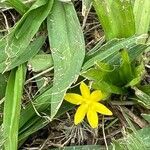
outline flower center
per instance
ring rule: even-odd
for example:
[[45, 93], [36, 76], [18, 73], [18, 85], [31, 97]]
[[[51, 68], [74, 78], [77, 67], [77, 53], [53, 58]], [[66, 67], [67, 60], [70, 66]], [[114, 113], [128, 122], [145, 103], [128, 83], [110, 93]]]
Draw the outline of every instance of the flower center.
[[84, 99], [84, 102], [89, 105], [93, 104], [91, 103], [93, 102], [89, 99]]

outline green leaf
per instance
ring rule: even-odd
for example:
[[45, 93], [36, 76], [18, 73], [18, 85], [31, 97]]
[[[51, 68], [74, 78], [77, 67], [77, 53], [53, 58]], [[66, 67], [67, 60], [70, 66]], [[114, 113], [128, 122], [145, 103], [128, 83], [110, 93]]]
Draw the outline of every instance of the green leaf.
[[114, 142], [113, 141], [112, 149], [119, 150], [140, 150], [138, 149], [146, 150], [150, 149], [150, 142], [149, 144], [150, 138], [150, 127], [146, 127], [148, 128], [144, 128], [137, 131], [135, 133], [129, 134], [122, 139], [118, 140]]
[[42, 23], [50, 12], [53, 4], [53, 0], [48, 1], [48, 2], [45, 0], [37, 0], [31, 7], [23, 16], [20, 20], [16, 25], [15, 27], [7, 36], [0, 40], [0, 47], [1, 51], [0, 58], [0, 64], [4, 65], [5, 63], [5, 69], [2, 69], [4, 68], [0, 66], [0, 72], [4, 72], [9, 68], [11, 63], [11, 59], [18, 56], [18, 54], [20, 54], [24, 52], [29, 45], [32, 39], [39, 29]]
[[[147, 48], [148, 50], [149, 46], [150, 45], [139, 44], [134, 46], [132, 47], [131, 47], [128, 49], [127, 49], [130, 59], [131, 63], [133, 61], [135, 61], [140, 57], [142, 53], [146, 51]], [[120, 53], [115, 53], [114, 56], [110, 57], [107, 58], [109, 59], [105, 62], [108, 62], [110, 64], [116, 65], [120, 64]], [[136, 50], [136, 54], [135, 52]]]
[[132, 80], [134, 76], [133, 75], [133, 71], [131, 67], [131, 64], [130, 59], [126, 50], [122, 50], [121, 53], [122, 60], [121, 65], [119, 71], [119, 72], [122, 82], [127, 83], [128, 83]]
[[141, 90], [136, 87], [133, 87], [133, 88], [135, 91], [135, 95], [136, 95], [138, 99], [134, 99], [136, 100], [142, 105], [149, 109], [150, 109], [150, 95], [147, 94]]
[[52, 89], [51, 102], [51, 118], [53, 118], [59, 109], [60, 106], [63, 100], [64, 95], [70, 86], [77, 78], [80, 72], [80, 71], [83, 61], [85, 53], [85, 47], [83, 34], [74, 8], [72, 3], [64, 3], [57, 1], [55, 1], [51, 15], [49, 15], [47, 20], [48, 26], [49, 41], [50, 41], [52, 51], [52, 55], [54, 63], [54, 81]]
[[6, 85], [6, 79], [5, 75], [0, 74], [0, 100], [4, 97], [5, 93]]
[[4, 4], [3, 3], [11, 7], [12, 7], [18, 12], [22, 15], [25, 14], [28, 9], [28, 8], [24, 3], [19, 0], [4, 0], [4, 1], [0, 3]]
[[37, 115], [37, 111], [38, 113], [43, 112], [44, 114], [44, 110], [45, 111], [49, 108], [50, 108], [51, 101], [50, 103], [50, 101], [52, 93], [52, 88], [48, 87], [48, 89], [43, 92], [34, 99], [33, 98], [33, 103], [28, 103], [28, 105], [27, 105], [25, 110], [24, 108], [21, 112], [20, 124], [19, 128], [21, 129], [23, 126], [24, 125], [33, 117], [35, 117], [33, 116], [40, 117]]
[[100, 81], [98, 82], [94, 82], [92, 86], [94, 89], [98, 89], [106, 93], [112, 93], [119, 94], [123, 94], [125, 91], [120, 87], [115, 86], [117, 85], [110, 84], [108, 81], [108, 83], [104, 81]]
[[139, 89], [145, 93], [150, 96], [150, 85], [141, 85], [143, 86], [138, 86]]
[[53, 67], [53, 63], [52, 56], [49, 54], [39, 54], [37, 55], [30, 60], [28, 61], [28, 65], [31, 67], [32, 71], [37, 72], [43, 71], [49, 68]]
[[132, 87], [138, 84], [142, 81], [145, 71], [145, 67], [143, 63], [139, 64], [141, 65], [135, 66], [136, 65], [132, 66], [132, 71], [134, 75], [133, 79], [125, 86], [128, 87]]
[[44, 117], [41, 117], [37, 116], [39, 117], [34, 117], [28, 122], [27, 122], [25, 126], [24, 125], [21, 131], [20, 129], [19, 136], [19, 140], [18, 138], [19, 142], [27, 138], [29, 137], [27, 136], [29, 136], [37, 131], [41, 129], [47, 125], [48, 125], [49, 121], [47, 116], [47, 119], [45, 115], [45, 119]]
[[53, 148], [50, 150], [103, 150], [107, 149], [103, 146], [99, 145], [84, 145], [82, 146], [68, 146], [61, 148]]
[[148, 0], [135, 0], [134, 5], [134, 10], [135, 22], [136, 30], [136, 34], [140, 34], [147, 33], [149, 29], [150, 21], [150, 1]]
[[122, 87], [124, 85], [121, 82], [121, 81], [118, 71], [119, 68], [117, 68], [106, 63], [103, 63], [99, 62], [98, 64], [97, 62], [96, 68], [92, 68], [88, 70], [88, 71], [83, 74], [82, 75], [87, 78], [94, 81], [92, 85], [93, 88], [95, 89], [99, 89], [105, 93], [111, 93], [120, 94], [124, 93], [124, 91]]
[[3, 144], [4, 146], [5, 140], [2, 126], [0, 126], [0, 149], [2, 150], [3, 148]]
[[93, 0], [93, 5], [97, 13], [100, 23], [101, 23], [105, 33], [106, 37], [106, 39], [111, 40], [109, 39], [118, 38], [128, 37], [135, 34], [135, 24], [133, 10], [131, 3], [131, 1], [123, 0], [124, 1], [118, 0]]
[[32, 42], [30, 44], [27, 48], [22, 51], [20, 51], [20, 52], [15, 55], [17, 56], [11, 57], [9, 59], [9, 65], [6, 63], [8, 63], [7, 60], [2, 62], [0, 65], [0, 72], [5, 71], [3, 70], [8, 71], [26, 62], [31, 58], [36, 55], [44, 43], [45, 41], [45, 37], [43, 36], [39, 36], [41, 37], [38, 37]]
[[131, 86], [131, 87], [139, 83], [142, 79], [145, 70], [143, 64], [141, 64], [138, 66], [136, 66], [134, 62], [130, 62], [130, 59], [126, 50], [122, 50], [121, 53], [122, 57], [122, 61], [120, 66], [111, 65], [107, 63], [98, 62], [97, 60], [96, 67], [94, 68], [92, 68], [82, 73], [81, 75], [90, 80], [93, 80], [93, 88], [99, 89], [105, 92], [113, 93], [117, 94], [121, 94], [125, 92], [127, 87]]
[[[36, 115], [34, 109], [32, 112], [33, 107], [28, 107], [28, 109], [23, 110], [22, 114], [21, 112], [20, 124], [19, 137], [19, 141], [21, 141], [25, 139], [30, 135], [47, 125], [51, 121], [48, 115], [49, 115], [49, 109], [46, 109], [51, 105], [48, 102], [49, 95], [45, 94], [44, 96], [45, 96], [44, 98], [42, 94], [42, 96], [38, 97], [38, 101], [42, 100], [41, 101], [41, 103], [35, 104], [34, 104], [36, 109], [41, 115], [42, 116]], [[71, 109], [75, 106], [71, 104], [65, 101], [64, 101], [56, 115], [54, 119], [61, 116], [63, 114], [67, 111], [71, 110]], [[42, 104], [43, 104], [46, 106], [41, 109]], [[31, 116], [30, 109], [33, 114]], [[27, 119], [26, 121], [24, 118], [25, 116]], [[50, 92], [49, 89], [48, 92]], [[39, 108], [40, 105], [40, 110]]]
[[25, 76], [25, 69], [24, 65], [22, 65], [18, 67], [18, 68], [11, 71], [8, 82], [6, 90], [4, 106], [4, 112], [3, 125], [3, 129], [5, 142], [4, 144], [5, 150], [11, 150], [9, 149], [17, 150], [18, 140], [18, 132], [20, 113], [21, 105], [21, 101], [23, 89], [24, 82]]
[[89, 80], [93, 80], [97, 82], [101, 82], [102, 80], [107, 82], [111, 84], [119, 85], [123, 85], [124, 84], [120, 84], [121, 80], [118, 73], [118, 67], [111, 65], [107, 63], [97, 62], [97, 65], [96, 63], [95, 68], [92, 68], [88, 70], [81, 74], [83, 76], [89, 79]]
[[[119, 50], [124, 48], [129, 49], [134, 46], [136, 45], [139, 40], [145, 39], [146, 35], [143, 35], [139, 36], [134, 36], [129, 38], [123, 39], [113, 39], [113, 40], [108, 42], [104, 45], [97, 51], [93, 54], [88, 57], [88, 59], [84, 64], [82, 68], [82, 71], [85, 71], [91, 67], [96, 63], [98, 62], [96, 61], [111, 61], [111, 60], [114, 56], [118, 54]], [[143, 48], [142, 49], [143, 51]]]

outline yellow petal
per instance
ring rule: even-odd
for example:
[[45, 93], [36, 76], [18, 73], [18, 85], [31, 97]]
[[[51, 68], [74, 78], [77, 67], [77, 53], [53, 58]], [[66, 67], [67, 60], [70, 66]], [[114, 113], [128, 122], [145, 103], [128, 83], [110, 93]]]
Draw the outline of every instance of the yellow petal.
[[83, 102], [83, 97], [81, 95], [72, 93], [67, 93], [64, 98], [65, 100], [73, 104], [79, 105], [80, 104]]
[[92, 128], [97, 128], [98, 126], [98, 116], [97, 112], [93, 109], [89, 109], [87, 113], [87, 118], [89, 123]]
[[90, 96], [90, 99], [93, 101], [100, 101], [103, 97], [103, 95], [101, 91], [99, 90], [95, 90], [97, 91], [93, 91]]
[[97, 103], [93, 103], [93, 104], [95, 111], [104, 115], [112, 115], [112, 113], [107, 107], [100, 103], [96, 102]]
[[84, 118], [86, 114], [88, 109], [88, 105], [86, 104], [81, 104], [78, 108], [75, 114], [74, 121], [75, 125], [76, 125], [83, 121]]
[[90, 94], [90, 91], [87, 85], [83, 82], [81, 82], [80, 87], [80, 89], [81, 93], [84, 98], [89, 98]]

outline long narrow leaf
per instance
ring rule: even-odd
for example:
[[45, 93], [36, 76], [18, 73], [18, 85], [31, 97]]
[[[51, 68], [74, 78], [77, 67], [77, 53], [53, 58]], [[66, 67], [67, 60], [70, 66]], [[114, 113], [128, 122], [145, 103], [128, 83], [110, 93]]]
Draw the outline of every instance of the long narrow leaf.
[[83, 72], [84, 71], [91, 67], [98, 61], [104, 61], [106, 60], [107, 58], [107, 61], [109, 56], [109, 61], [113, 56], [118, 54], [120, 49], [127, 48], [127, 49], [132, 47], [136, 45], [138, 41], [142, 40], [140, 39], [145, 39], [146, 36], [144, 35], [140, 35], [142, 36], [134, 36], [124, 39], [115, 39], [111, 41], [110, 41], [104, 45], [94, 54], [90, 57], [89, 58], [84, 64], [82, 68]]
[[19, 0], [5, 0], [3, 3], [11, 7], [12, 7], [22, 15], [25, 13], [27, 13], [25, 12], [29, 9], [28, 8], [24, 3]]
[[136, 30], [136, 34], [140, 34], [147, 33], [149, 29], [150, 21], [150, 0], [135, 0], [134, 5], [134, 12], [135, 20]]
[[65, 93], [70, 86], [77, 78], [80, 72], [84, 57], [85, 53], [85, 47], [83, 35], [75, 10], [72, 3], [63, 3], [56, 0], [51, 14], [48, 18], [47, 22], [48, 24], [48, 28], [49, 40], [51, 45], [53, 61], [54, 61], [54, 81], [52, 89], [51, 102], [51, 118], [53, 118], [62, 104], [63, 98]]
[[6, 90], [4, 108], [4, 114], [3, 123], [4, 139], [6, 140], [4, 144], [5, 150], [17, 150], [18, 140], [18, 131], [20, 114], [21, 104], [22, 93], [23, 89], [25, 74], [25, 70], [24, 65], [22, 65], [16, 69], [15, 69], [11, 71]]
[[0, 72], [5, 72], [9, 68], [11, 63], [11, 59], [18, 56], [18, 53], [23, 53], [29, 45], [32, 39], [39, 29], [42, 23], [45, 19], [51, 10], [53, 4], [53, 0], [48, 1], [44, 0], [37, 0], [31, 7], [23, 16], [20, 20], [15, 27], [7, 36], [0, 40], [0, 47], [1, 51], [0, 58], [0, 63], [4, 63], [6, 66], [4, 70], [0, 66]]
[[134, 19], [133, 10], [131, 3], [131, 1], [125, 0], [93, 0], [93, 5], [96, 11], [99, 18], [100, 23], [101, 23], [104, 30], [105, 31], [106, 39], [111, 40], [109, 39], [118, 38], [129, 37], [135, 33], [135, 23]]

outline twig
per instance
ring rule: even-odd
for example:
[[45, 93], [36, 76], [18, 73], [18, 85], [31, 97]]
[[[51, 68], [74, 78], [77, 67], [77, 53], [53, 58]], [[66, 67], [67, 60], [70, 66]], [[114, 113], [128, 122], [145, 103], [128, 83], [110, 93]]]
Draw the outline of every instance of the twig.
[[102, 122], [102, 128], [103, 136], [106, 148], [106, 150], [108, 150], [108, 146], [105, 133], [104, 122], [104, 117], [103, 115]]
[[142, 119], [136, 115], [134, 114], [132, 114], [134, 113], [127, 108], [126, 107], [122, 107], [123, 111], [130, 116], [133, 121], [138, 125], [139, 125], [139, 127], [143, 128], [149, 125], [148, 124], [144, 119]]
[[110, 103], [113, 105], [132, 105], [137, 104], [135, 102], [131, 101], [111, 101]]

